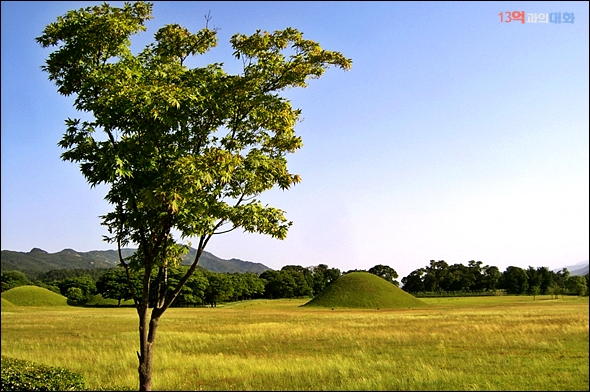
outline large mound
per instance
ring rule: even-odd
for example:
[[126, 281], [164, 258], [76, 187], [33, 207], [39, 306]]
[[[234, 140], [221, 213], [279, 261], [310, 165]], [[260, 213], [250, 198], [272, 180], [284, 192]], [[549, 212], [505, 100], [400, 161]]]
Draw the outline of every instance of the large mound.
[[342, 276], [324, 290], [303, 306], [339, 308], [356, 308], [379, 309], [408, 308], [414, 308], [427, 306], [427, 304], [402, 290], [384, 279], [368, 272], [353, 272]]
[[41, 287], [33, 286], [20, 286], [2, 293], [1, 297], [7, 300], [17, 306], [67, 306], [67, 299], [61, 295]]

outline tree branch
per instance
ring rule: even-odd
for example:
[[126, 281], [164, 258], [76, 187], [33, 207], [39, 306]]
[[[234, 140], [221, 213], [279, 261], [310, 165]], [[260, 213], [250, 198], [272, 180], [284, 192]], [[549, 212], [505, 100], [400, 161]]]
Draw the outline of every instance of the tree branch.
[[121, 247], [121, 243], [120, 238], [117, 238], [118, 253], [120, 264], [125, 270], [126, 273], [127, 283], [133, 299], [135, 307], [139, 312], [139, 305], [134, 286], [133, 285], [131, 279], [129, 268], [129, 264], [125, 262], [123, 257], [122, 256]]
[[219, 232], [214, 232], [210, 235], [215, 235], [224, 234], [232, 231], [238, 228], [240, 226], [234, 226], [233, 228]]

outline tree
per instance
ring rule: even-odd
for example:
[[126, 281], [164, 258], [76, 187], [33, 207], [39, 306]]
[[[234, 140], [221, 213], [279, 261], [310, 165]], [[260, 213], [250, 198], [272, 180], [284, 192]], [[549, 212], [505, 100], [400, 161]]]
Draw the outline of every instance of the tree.
[[403, 285], [402, 289], [407, 292], [411, 293], [415, 293], [425, 291], [425, 288], [423, 278], [426, 272], [424, 268], [419, 268], [419, 269], [412, 271], [408, 276], [404, 277], [401, 281]]
[[[88, 301], [97, 292], [96, 285], [94, 281], [91, 277], [86, 275], [82, 275], [64, 280], [58, 283], [61, 294], [74, 301], [80, 303]], [[81, 298], [71, 298], [67, 295], [70, 288], [76, 288], [80, 289], [81, 294]], [[78, 291], [75, 291], [75, 296], [79, 295]]]
[[267, 270], [263, 272], [259, 276], [264, 283], [264, 293], [266, 298], [274, 299], [275, 298], [280, 298], [282, 293], [280, 285], [278, 279], [279, 271], [271, 270]]
[[229, 275], [224, 273], [208, 272], [205, 274], [209, 283], [208, 284], [204, 291], [204, 301], [212, 307], [216, 307], [218, 302], [224, 301], [233, 296], [233, 288], [232, 281]]
[[264, 296], [271, 299], [278, 298], [288, 298], [309, 296], [313, 295], [313, 289], [309, 282], [313, 283], [311, 273], [309, 269], [298, 266], [284, 266], [280, 271], [267, 270], [260, 275], [260, 279], [264, 281]]
[[484, 287], [485, 289], [491, 291], [496, 291], [500, 280], [502, 276], [502, 274], [498, 268], [499, 267], [486, 265], [482, 268], [483, 274], [483, 278], [482, 276]]
[[509, 266], [503, 274], [503, 286], [508, 294], [523, 294], [527, 292], [528, 288], [528, 276], [526, 270], [519, 267]]
[[311, 266], [307, 268], [311, 272], [312, 276], [312, 287], [314, 296], [322, 292], [325, 288], [336, 280], [341, 275], [341, 271], [336, 268], [330, 268], [325, 264], [320, 264], [316, 266]]
[[538, 267], [537, 269], [537, 273], [540, 278], [540, 293], [545, 294], [549, 293], [549, 289], [550, 287], [553, 283], [553, 274], [549, 269], [548, 267]]
[[467, 267], [462, 264], [454, 264], [448, 267], [448, 271], [446, 283], [446, 290], [451, 291], [470, 291], [475, 282], [475, 277], [472, 268]]
[[[560, 288], [557, 290], [559, 293], [563, 293], [566, 289], [566, 283], [569, 277], [570, 277], [570, 273], [568, 269], [567, 268], [563, 268], [563, 269], [557, 272], [552, 272], [554, 285], [558, 286]], [[555, 288], [552, 290], [555, 292]]]
[[534, 285], [529, 287], [529, 292], [532, 296], [533, 294], [533, 299], [536, 300], [536, 296], [539, 295], [540, 291], [540, 285]]
[[330, 285], [331, 284], [337, 280], [342, 274], [339, 268], [329, 268], [324, 272], [324, 276], [326, 279], [326, 286]]
[[[301, 148], [302, 142], [293, 129], [301, 113], [278, 93], [288, 88], [305, 87], [310, 78], [319, 78], [330, 65], [348, 70], [352, 62], [339, 53], [325, 50], [293, 28], [268, 33], [258, 30], [253, 35], [235, 34], [231, 39], [234, 57], [243, 63], [243, 71], [238, 75], [227, 74], [220, 63], [190, 69], [184, 62], [188, 57], [206, 53], [217, 44], [216, 31], [207, 26], [195, 34], [177, 24], [166, 25], [155, 33], [155, 42], [136, 55], [130, 51], [130, 36], [146, 30], [144, 23], [151, 18], [152, 3], [136, 2], [119, 8], [107, 4], [70, 11], [47, 26], [36, 40], [42, 47], [57, 47], [48, 57], [43, 67], [62, 95], [75, 95], [74, 108], [85, 113], [89, 120], [67, 119], [65, 133], [59, 144], [64, 150], [61, 159], [79, 164], [81, 172], [92, 187], [105, 183], [109, 189], [105, 198], [113, 208], [101, 218], [109, 233], [105, 240], [117, 244], [120, 264], [127, 272], [143, 270], [142, 289], [132, 293], [139, 320], [139, 388], [144, 391], [152, 389], [152, 367], [155, 338], [160, 319], [176, 298], [196, 268], [202, 253], [212, 236], [239, 228], [284, 240], [291, 225], [282, 210], [263, 204], [258, 198], [262, 192], [277, 187], [285, 191], [301, 179], [287, 169], [287, 155]], [[197, 252], [189, 269], [174, 287], [168, 284], [168, 268], [178, 264], [187, 247], [178, 243], [173, 233], [181, 239], [197, 238]], [[151, 271], [158, 271], [154, 287], [156, 301], [150, 313]], [[137, 245], [137, 251], [127, 259], [122, 256], [121, 248], [129, 244]], [[98, 131], [105, 137], [94, 137]]]
[[557, 299], [559, 298], [559, 294], [562, 292], [562, 288], [561, 287], [557, 282], [553, 282], [549, 288], [549, 291], [552, 297], [552, 299]]
[[308, 267], [312, 274], [313, 279], [313, 283], [312, 287], [314, 296], [322, 292], [326, 286], [326, 271], [328, 270], [328, 266], [325, 264], [318, 264], [320, 265]]
[[[200, 270], [196, 270], [189, 278], [183, 287], [179, 299], [186, 304], [192, 304], [195, 306], [204, 302], [205, 292], [209, 285], [209, 282], [204, 272]], [[186, 272], [187, 267], [178, 270], [178, 279], [181, 279]]]
[[264, 283], [262, 279], [258, 275], [254, 273], [242, 273], [233, 275], [237, 278], [238, 276], [242, 286], [241, 300], [250, 299], [260, 296], [264, 293]]
[[30, 284], [30, 282], [26, 275], [23, 272], [14, 270], [16, 271], [2, 271], [0, 281], [1, 279], [1, 291], [3, 292], [19, 286], [26, 285]]
[[468, 262], [468, 269], [472, 277], [473, 282], [470, 286], [470, 290], [478, 291], [482, 291], [486, 289], [485, 279], [484, 272], [486, 267], [489, 266], [482, 267], [483, 262], [479, 261], [472, 260]]
[[282, 273], [290, 275], [295, 283], [293, 291], [293, 295], [289, 296], [302, 297], [309, 296], [313, 295], [313, 279], [312, 272], [307, 268], [297, 265], [289, 265], [282, 267], [279, 276], [280, 278]]
[[79, 287], [69, 287], [66, 292], [65, 295], [68, 299], [68, 300], [73, 301], [74, 304], [82, 304], [88, 300], [88, 299], [83, 292]]
[[[110, 270], [99, 278], [96, 283], [96, 287], [97, 291], [103, 298], [114, 299], [118, 301], [118, 305], [119, 307], [122, 300], [129, 300], [133, 298], [132, 294], [127, 281], [127, 277], [125, 271], [121, 268], [116, 268], [111, 270]], [[131, 278], [135, 286], [135, 290], [139, 290], [141, 281], [139, 274], [133, 274]]]
[[233, 295], [228, 299], [232, 301], [236, 301], [243, 300], [248, 297], [248, 286], [245, 280], [240, 273], [230, 273], [229, 276], [232, 288]]
[[566, 282], [566, 287], [569, 293], [578, 294], [576, 295], [580, 296], [584, 295], [588, 289], [585, 277], [578, 275], [569, 276]]
[[379, 264], [369, 269], [368, 272], [373, 274], [379, 276], [389, 282], [399, 287], [399, 283], [396, 279], [398, 278], [398, 273], [392, 268], [386, 265]]
[[533, 295], [535, 301], [537, 295], [541, 292], [542, 276], [538, 270], [531, 266], [526, 270], [528, 278], [528, 290], [529, 294]]
[[425, 268], [426, 274], [423, 279], [424, 285], [426, 291], [448, 291], [448, 281], [449, 265], [443, 260], [436, 261], [434, 260], [430, 260], [430, 265]]

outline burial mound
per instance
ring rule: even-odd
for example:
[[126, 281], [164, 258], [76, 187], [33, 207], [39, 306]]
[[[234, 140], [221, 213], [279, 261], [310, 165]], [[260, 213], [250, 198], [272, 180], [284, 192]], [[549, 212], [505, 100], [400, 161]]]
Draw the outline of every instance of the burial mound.
[[427, 304], [382, 278], [367, 272], [353, 272], [342, 276], [330, 285], [310, 301], [302, 306], [317, 307], [340, 308], [390, 309], [415, 308], [428, 306]]
[[17, 306], [67, 306], [67, 298], [44, 288], [33, 286], [19, 286], [2, 293], [1, 297], [7, 300], [11, 303]]

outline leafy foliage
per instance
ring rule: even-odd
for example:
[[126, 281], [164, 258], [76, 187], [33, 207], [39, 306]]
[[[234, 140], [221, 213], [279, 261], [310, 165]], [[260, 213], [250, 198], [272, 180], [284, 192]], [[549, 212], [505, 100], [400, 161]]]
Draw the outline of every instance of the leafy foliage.
[[588, 289], [586, 278], [582, 276], [577, 275], [575, 276], [569, 276], [566, 282], [566, 286], [567, 290], [571, 293], [577, 294], [579, 296], [585, 295], [587, 293]]
[[58, 283], [61, 294], [79, 304], [83, 303], [90, 299], [96, 292], [96, 282], [89, 276], [83, 275], [77, 277], [66, 279]]
[[399, 282], [396, 280], [398, 276], [397, 272], [392, 268], [386, 265], [379, 264], [366, 271], [378, 276], [395, 285], [399, 287]]
[[446, 292], [476, 292], [493, 291], [497, 290], [500, 279], [502, 275], [497, 267], [486, 265], [482, 267], [482, 262], [473, 260], [469, 261], [467, 266], [460, 264], [456, 264], [450, 265], [443, 260], [436, 261], [431, 259], [429, 266], [415, 270], [401, 280], [405, 291], [412, 293], [427, 292], [435, 293]]
[[264, 292], [266, 297], [271, 299], [278, 298], [289, 298], [310, 296], [314, 292], [311, 285], [313, 284], [311, 276], [306, 276], [306, 274], [311, 275], [310, 271], [300, 266], [285, 266], [279, 271], [266, 271], [259, 276], [264, 280], [265, 284]]
[[1, 291], [3, 292], [19, 286], [26, 285], [30, 283], [29, 279], [27, 278], [25, 274], [19, 271], [1, 271]]
[[[237, 229], [284, 239], [291, 224], [282, 210], [262, 203], [258, 198], [262, 193], [275, 187], [285, 190], [301, 181], [299, 175], [288, 172], [286, 156], [302, 147], [302, 140], [293, 130], [301, 112], [278, 94], [288, 88], [307, 86], [308, 79], [320, 77], [330, 65], [349, 70], [352, 62], [339, 53], [325, 50], [293, 28], [273, 32], [257, 31], [252, 35], [236, 34], [230, 39], [234, 57], [243, 62], [243, 73], [236, 75], [227, 74], [219, 63], [189, 69], [184, 62], [189, 56], [202, 55], [217, 45], [216, 31], [206, 27], [195, 34], [176, 24], [165, 25], [154, 34], [155, 40], [135, 56], [130, 49], [130, 36], [145, 30], [145, 22], [151, 18], [152, 3], [137, 2], [118, 8], [105, 4], [69, 12], [47, 26], [36, 40], [44, 48], [55, 47], [42, 67], [62, 95], [75, 95], [74, 108], [91, 116], [90, 120], [66, 119], [66, 133], [58, 144], [63, 148], [62, 159], [79, 164], [81, 172], [91, 187], [105, 183], [109, 189], [105, 197], [113, 209], [101, 217], [110, 234], [104, 240], [117, 244], [120, 262], [127, 272], [143, 270], [142, 289], [137, 293], [129, 278], [129, 285], [140, 320], [140, 389], [151, 389], [152, 345], [159, 319], [181, 293], [183, 287], [195, 270], [201, 255], [212, 236]], [[191, 266], [173, 288], [168, 281], [169, 268], [179, 265], [189, 249], [172, 236], [173, 231], [180, 232], [180, 239], [198, 237], [197, 253]], [[158, 271], [155, 285], [156, 300], [148, 322], [152, 271]], [[120, 252], [127, 244], [138, 244], [137, 252], [126, 258]]]
[[508, 294], [522, 294], [526, 293], [529, 287], [528, 276], [525, 270], [519, 267], [509, 266], [506, 270], [503, 275], [503, 286]]
[[582, 284], [585, 278], [579, 276], [572, 280], [569, 271], [565, 268], [557, 272], [552, 272], [546, 267], [530, 267], [526, 270], [519, 267], [509, 266], [502, 274], [496, 266], [483, 266], [481, 261], [470, 260], [467, 266], [460, 264], [449, 265], [443, 260], [436, 261], [431, 260], [429, 266], [412, 271], [408, 276], [402, 278], [403, 289], [408, 292], [432, 295], [467, 295], [475, 293], [482, 295], [492, 294], [499, 289], [503, 290], [508, 294], [518, 295], [523, 294], [529, 294], [535, 296], [541, 294], [551, 294], [556, 297], [563, 293], [583, 295], [585, 291]]
[[[96, 283], [96, 291], [101, 294], [103, 298], [118, 300], [118, 304], [119, 306], [122, 300], [129, 300], [133, 298], [133, 295], [130, 289], [127, 275], [122, 268], [116, 268], [110, 270], [102, 276]], [[139, 290], [141, 286], [141, 278], [139, 274], [134, 274], [129, 277], [137, 290]]]
[[2, 356], [1, 359], [1, 375], [2, 391], [77, 391], [84, 390], [85, 381], [82, 375], [62, 368], [49, 366], [28, 361]]
[[317, 266], [308, 267], [312, 274], [313, 294], [315, 296], [322, 292], [327, 286], [331, 284], [337, 279], [341, 276], [341, 271], [336, 268], [330, 268], [325, 264], [320, 264]]

